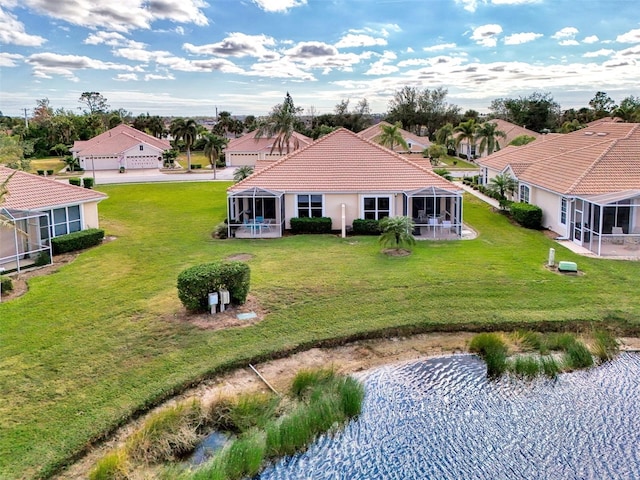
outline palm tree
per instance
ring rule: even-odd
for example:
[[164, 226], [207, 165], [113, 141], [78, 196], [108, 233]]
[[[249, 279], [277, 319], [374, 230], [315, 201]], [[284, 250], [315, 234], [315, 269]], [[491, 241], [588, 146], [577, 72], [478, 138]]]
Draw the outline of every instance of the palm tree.
[[416, 241], [412, 233], [414, 228], [414, 222], [410, 217], [402, 216], [397, 216], [395, 217], [386, 217], [380, 221], [380, 225], [382, 232], [379, 238], [379, 242], [384, 246], [392, 245], [397, 250], [404, 245], [410, 246], [415, 244]]
[[506, 133], [503, 131], [498, 129], [497, 123], [489, 122], [485, 122], [478, 127], [476, 131], [476, 138], [481, 140], [479, 149], [480, 153], [486, 151], [489, 156], [495, 151], [499, 151], [501, 147], [498, 141], [498, 137], [506, 139]]
[[463, 141], [467, 141], [467, 159], [472, 161], [472, 145], [475, 150], [476, 136], [477, 125], [475, 119], [471, 118], [465, 122], [461, 122], [459, 125], [454, 128], [454, 132], [460, 134], [456, 137], [455, 144], [457, 149]]
[[195, 141], [197, 136], [197, 124], [195, 120], [191, 119], [176, 118], [171, 125], [171, 133], [175, 140], [177, 141], [181, 139], [185, 144], [187, 155], [187, 171], [191, 172], [191, 148]]
[[450, 150], [455, 150], [454, 126], [449, 122], [436, 131], [436, 143], [440, 145], [445, 145], [448, 154]]
[[214, 173], [214, 179], [216, 179], [216, 175], [217, 171], [216, 169], [218, 160], [223, 150], [228, 143], [228, 139], [221, 137], [212, 133], [207, 133], [204, 137], [205, 142], [204, 147], [204, 154], [208, 159], [213, 169]]
[[499, 174], [492, 178], [489, 182], [488, 189], [492, 192], [499, 195], [500, 200], [506, 200], [506, 193], [513, 195], [517, 189], [519, 183], [512, 177], [506, 173], [504, 174]]
[[379, 144], [393, 150], [396, 145], [403, 147], [407, 152], [409, 148], [406, 142], [402, 136], [402, 131], [401, 133], [402, 125], [399, 121], [394, 124], [392, 125], [381, 125], [381, 132], [375, 139]]
[[233, 177], [235, 182], [237, 183], [251, 175], [254, 171], [253, 167], [249, 166], [242, 166], [237, 168], [234, 172]]
[[[0, 185], [0, 208], [5, 200], [5, 198], [8, 193], [8, 184], [10, 180], [16, 172], [12, 172]], [[1, 213], [0, 214], [0, 228], [7, 227], [12, 227], [13, 229], [14, 224], [12, 220]]]
[[262, 137], [270, 138], [275, 137], [270, 153], [272, 153], [277, 149], [282, 156], [285, 149], [287, 154], [290, 153], [292, 145], [294, 151], [300, 147], [298, 138], [294, 135], [296, 126], [299, 122], [298, 115], [303, 109], [295, 107], [292, 99], [289, 93], [287, 92], [284, 102], [273, 107], [271, 114], [265, 119], [260, 122], [256, 131], [255, 138], [258, 139]]

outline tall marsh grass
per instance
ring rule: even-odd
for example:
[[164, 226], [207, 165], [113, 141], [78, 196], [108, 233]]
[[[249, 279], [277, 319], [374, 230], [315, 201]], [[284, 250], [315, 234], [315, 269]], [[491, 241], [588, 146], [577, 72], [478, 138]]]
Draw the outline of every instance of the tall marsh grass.
[[89, 480], [129, 480], [129, 460], [126, 451], [123, 449], [118, 449], [101, 458], [96, 464], [89, 474]]
[[619, 350], [619, 346], [614, 336], [607, 331], [597, 330], [592, 333], [593, 339], [592, 353], [602, 362], [608, 361], [615, 357]]
[[507, 370], [507, 357], [508, 349], [506, 344], [501, 337], [501, 336], [495, 333], [482, 333], [473, 337], [468, 348], [472, 353], [476, 353], [482, 357], [487, 366], [487, 375], [491, 378], [499, 377]]

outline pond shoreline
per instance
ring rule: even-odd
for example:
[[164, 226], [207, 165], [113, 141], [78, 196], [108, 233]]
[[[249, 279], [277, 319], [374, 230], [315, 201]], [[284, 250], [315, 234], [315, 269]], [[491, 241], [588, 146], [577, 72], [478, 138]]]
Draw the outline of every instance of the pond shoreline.
[[[361, 340], [334, 347], [319, 347], [292, 354], [286, 357], [268, 361], [254, 365], [263, 377], [277, 390], [285, 390], [298, 370], [333, 367], [338, 373], [347, 374], [362, 372], [386, 365], [403, 363], [431, 357], [463, 353], [468, 353], [467, 347], [475, 332], [454, 332], [452, 333], [428, 333], [409, 336]], [[58, 480], [84, 479], [97, 460], [120, 444], [153, 412], [189, 398], [197, 398], [205, 402], [211, 401], [222, 394], [229, 395], [254, 392], [267, 392], [270, 388], [248, 367], [236, 369], [207, 380], [150, 410], [140, 417], [121, 428], [107, 440], [90, 449], [88, 454], [51, 478]], [[640, 338], [626, 337], [618, 339], [621, 351], [640, 351]]]

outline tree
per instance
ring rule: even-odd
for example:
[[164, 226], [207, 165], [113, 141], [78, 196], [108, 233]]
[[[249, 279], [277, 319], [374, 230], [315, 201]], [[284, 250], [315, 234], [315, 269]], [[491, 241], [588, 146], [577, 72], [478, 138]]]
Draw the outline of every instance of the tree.
[[517, 189], [519, 183], [515, 179], [508, 174], [498, 174], [489, 181], [488, 190], [500, 196], [500, 200], [507, 200], [506, 193], [513, 195]]
[[[5, 201], [5, 199], [9, 192], [8, 186], [9, 182], [16, 172], [12, 172], [12, 173], [8, 175], [2, 183], [0, 183], [0, 208]], [[15, 228], [15, 224], [12, 219], [2, 214], [0, 210], [0, 228], [8, 227]]]
[[418, 123], [418, 105], [419, 93], [418, 88], [406, 86], [394, 92], [393, 97], [389, 103], [389, 111], [387, 115], [387, 120], [391, 123], [400, 122], [404, 130], [412, 131], [414, 126]]
[[430, 158], [430, 163], [434, 166], [438, 165], [440, 158], [446, 155], [447, 151], [444, 145], [436, 144], [432, 144], [422, 153], [425, 154]]
[[379, 144], [393, 150], [396, 145], [398, 145], [408, 151], [409, 148], [406, 142], [402, 136], [401, 127], [401, 122], [397, 122], [393, 125], [381, 125], [381, 132], [375, 139]]
[[454, 135], [454, 127], [452, 123], [447, 123], [439, 128], [436, 133], [435, 139], [437, 144], [442, 145], [446, 148], [447, 153], [451, 152], [455, 153], [456, 141]]
[[249, 115], [245, 117], [244, 124], [244, 128], [247, 132], [251, 132], [253, 131], [257, 128], [257, 124], [256, 117], [253, 115]]
[[595, 119], [600, 119], [609, 116], [616, 108], [614, 100], [609, 97], [605, 92], [598, 91], [593, 98], [589, 101], [589, 105], [594, 112]]
[[640, 122], [640, 97], [630, 96], [623, 99], [620, 103], [620, 105], [611, 113], [616, 117], [620, 119], [624, 122]]
[[246, 165], [244, 166], [238, 167], [234, 172], [233, 177], [235, 182], [237, 183], [251, 175], [254, 171], [253, 167]]
[[83, 92], [79, 98], [78, 102], [83, 104], [88, 108], [84, 112], [92, 115], [95, 114], [102, 114], [106, 113], [109, 107], [107, 103], [107, 99], [103, 95], [98, 92]]
[[532, 141], [536, 140], [536, 137], [527, 135], [520, 135], [516, 137], [509, 143], [509, 145], [516, 146], [522, 146], [532, 142]]
[[182, 140], [184, 142], [187, 155], [187, 171], [191, 172], [191, 148], [196, 139], [197, 133], [197, 123], [192, 119], [176, 118], [171, 125], [171, 133], [176, 141]]
[[521, 97], [517, 99], [505, 98], [501, 98], [493, 100], [490, 107], [491, 114], [493, 118], [499, 118], [540, 133], [543, 129], [556, 130], [560, 116], [560, 105], [554, 101], [550, 93], [543, 93], [535, 92], [527, 97]]
[[494, 151], [498, 151], [501, 148], [498, 140], [498, 137], [505, 139], [507, 134], [502, 130], [498, 130], [498, 124], [491, 122], [485, 122], [478, 127], [476, 131], [476, 138], [480, 140], [479, 152], [487, 151], [487, 155], [491, 155]]
[[204, 137], [205, 142], [204, 147], [204, 154], [208, 159], [212, 167], [214, 174], [214, 179], [216, 179], [217, 165], [218, 160], [223, 150], [228, 143], [228, 139], [219, 136], [212, 133], [207, 133]]
[[410, 217], [404, 216], [398, 216], [394, 217], [386, 217], [380, 221], [380, 227], [382, 232], [379, 238], [379, 242], [383, 247], [392, 246], [397, 250], [399, 250], [401, 246], [409, 246], [414, 245], [416, 241], [412, 233], [414, 228], [414, 222]]
[[462, 142], [467, 141], [467, 160], [473, 160], [472, 150], [475, 150], [477, 125], [475, 119], [469, 119], [468, 121], [462, 122], [454, 128], [454, 132], [458, 133], [455, 143], [456, 143], [456, 149]]
[[8, 135], [4, 132], [0, 132], [0, 164], [4, 164], [9, 168], [28, 171], [30, 165], [30, 161], [24, 157], [24, 141], [21, 141], [19, 137], [15, 135]]
[[295, 107], [293, 100], [288, 91], [283, 103], [274, 106], [269, 116], [260, 122], [256, 132], [255, 138], [265, 137], [269, 138], [276, 137], [271, 149], [271, 154], [277, 149], [281, 156], [286, 151], [287, 155], [292, 150], [297, 150], [300, 146], [297, 138], [294, 133], [301, 123], [298, 117], [303, 109], [299, 107]]

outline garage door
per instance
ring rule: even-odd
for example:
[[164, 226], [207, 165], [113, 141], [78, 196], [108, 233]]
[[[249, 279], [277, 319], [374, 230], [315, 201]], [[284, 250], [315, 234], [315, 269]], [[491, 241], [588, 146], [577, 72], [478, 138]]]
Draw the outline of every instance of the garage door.
[[145, 156], [136, 156], [132, 157], [128, 157], [126, 162], [128, 169], [146, 169], [153, 168], [157, 169], [159, 167], [160, 163], [155, 156], [151, 157]]
[[96, 157], [92, 158], [88, 157], [89, 158], [80, 159], [80, 166], [88, 171], [95, 169], [96, 170], [118, 170], [119, 166], [118, 157]]

